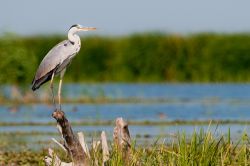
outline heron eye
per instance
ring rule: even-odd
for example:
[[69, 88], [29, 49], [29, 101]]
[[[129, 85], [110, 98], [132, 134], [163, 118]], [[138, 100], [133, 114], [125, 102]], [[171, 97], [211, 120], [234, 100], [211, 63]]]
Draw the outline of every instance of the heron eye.
[[66, 42], [64, 45], [65, 46], [67, 46]]

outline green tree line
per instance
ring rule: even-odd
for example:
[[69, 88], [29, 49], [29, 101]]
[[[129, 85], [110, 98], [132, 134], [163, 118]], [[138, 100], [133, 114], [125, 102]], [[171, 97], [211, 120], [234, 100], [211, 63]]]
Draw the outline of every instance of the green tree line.
[[[144, 34], [136, 34], [128, 36], [116, 37], [90, 36], [82, 38], [82, 48], [79, 53], [73, 60], [65, 75], [65, 80], [69, 82], [82, 82], [86, 81], [97, 82], [101, 81], [112, 82], [243, 82], [250, 81], [250, 34], [212, 34], [207, 33], [188, 35], [181, 35], [154, 33], [146, 33]], [[2, 36], [0, 39], [0, 84], [14, 83], [16, 84], [31, 83], [39, 63], [51, 48], [66, 37], [60, 36], [45, 36], [28, 37]]]

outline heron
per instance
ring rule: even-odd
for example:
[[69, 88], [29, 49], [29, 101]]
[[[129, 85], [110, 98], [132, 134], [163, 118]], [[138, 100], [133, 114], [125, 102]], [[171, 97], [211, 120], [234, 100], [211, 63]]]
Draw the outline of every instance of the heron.
[[40, 88], [40, 86], [49, 81], [50, 81], [50, 88], [51, 90], [53, 103], [55, 107], [56, 108], [53, 86], [53, 81], [55, 76], [60, 76], [60, 78], [58, 90], [58, 100], [60, 111], [61, 109], [61, 92], [63, 76], [64, 76], [67, 67], [68, 67], [72, 60], [80, 50], [81, 46], [81, 42], [80, 38], [77, 34], [77, 32], [83, 31], [87, 31], [96, 30], [96, 28], [92, 27], [85, 27], [78, 24], [74, 24], [76, 25], [72, 25], [68, 31], [68, 39], [61, 42], [52, 48], [46, 55], [41, 62], [39, 66], [32, 82], [32, 90], [34, 91]]

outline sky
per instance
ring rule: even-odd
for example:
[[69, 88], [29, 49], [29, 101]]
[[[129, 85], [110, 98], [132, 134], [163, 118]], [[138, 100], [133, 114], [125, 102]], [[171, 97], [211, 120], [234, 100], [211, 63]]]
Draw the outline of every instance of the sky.
[[50, 34], [61, 34], [66, 33], [70, 26], [77, 23], [86, 26], [91, 26], [99, 28], [94, 34], [107, 35], [125, 35], [133, 33], [158, 31], [170, 33], [179, 33], [216, 32], [232, 33], [239, 32], [250, 32], [250, 0], [162, 0], [128, 0], [124, 1], [114, 0], [87, 0], [44, 0], [40, 1], [30, 0], [2, 0], [0, 7], [0, 34], [8, 32], [15, 33], [21, 35]]

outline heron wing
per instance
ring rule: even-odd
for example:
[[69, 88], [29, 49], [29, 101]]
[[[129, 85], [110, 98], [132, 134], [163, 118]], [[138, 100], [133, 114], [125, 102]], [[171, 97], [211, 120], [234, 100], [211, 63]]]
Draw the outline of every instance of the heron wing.
[[[51, 77], [53, 73], [57, 74], [67, 66], [68, 62], [69, 64], [73, 56], [77, 53], [79, 49], [77, 49], [75, 45], [71, 44], [69, 40], [64, 40], [55, 46], [49, 51], [40, 64], [37, 71], [32, 83], [33, 84], [32, 87], [33, 90], [37, 89], [44, 83], [51, 79]], [[56, 71], [59, 69], [60, 71]]]

